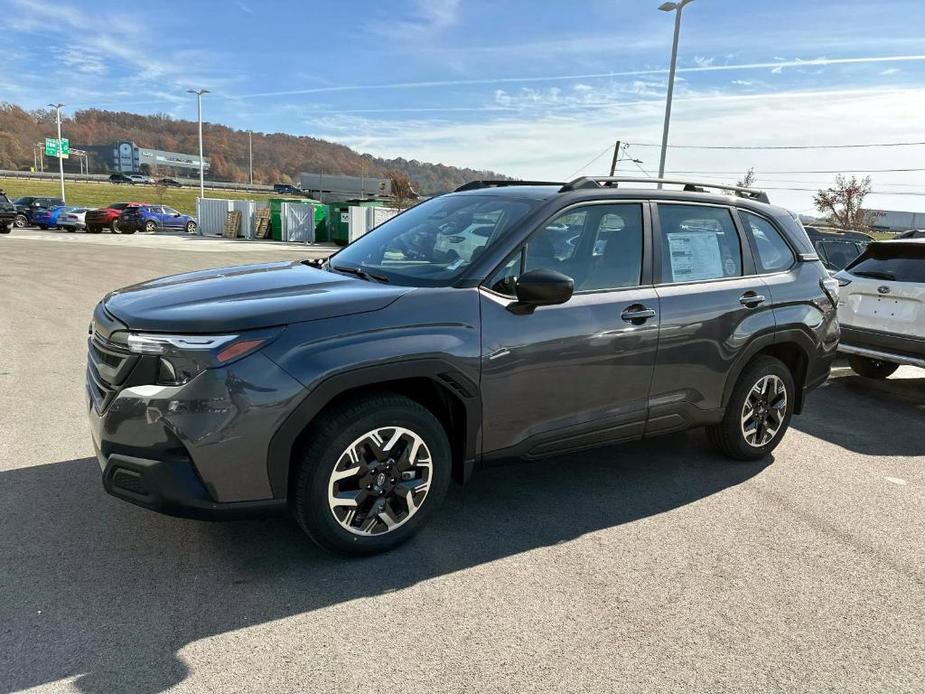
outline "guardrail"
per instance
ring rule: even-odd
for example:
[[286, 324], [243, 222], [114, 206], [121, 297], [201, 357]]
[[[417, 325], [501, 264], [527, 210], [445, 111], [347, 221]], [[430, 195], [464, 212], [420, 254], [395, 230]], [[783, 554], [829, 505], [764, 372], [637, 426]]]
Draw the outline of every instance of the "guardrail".
[[[246, 192], [273, 193], [273, 186], [258, 184], [253, 185], [233, 182], [206, 181], [204, 186], [208, 189], [215, 189]], [[0, 170], [0, 178], [15, 178], [59, 181], [59, 172], [43, 172]], [[64, 176], [66, 181], [104, 183], [109, 182], [109, 174], [87, 174], [65, 173]], [[198, 188], [199, 184], [199, 179], [174, 178], [185, 187]]]

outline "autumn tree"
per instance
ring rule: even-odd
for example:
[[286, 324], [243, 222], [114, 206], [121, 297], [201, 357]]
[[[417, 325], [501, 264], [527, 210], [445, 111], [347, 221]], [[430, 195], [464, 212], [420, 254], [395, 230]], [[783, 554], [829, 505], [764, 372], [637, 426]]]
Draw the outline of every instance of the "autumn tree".
[[834, 226], [845, 229], [864, 230], [869, 227], [869, 217], [867, 211], [862, 208], [865, 197], [871, 192], [871, 180], [869, 176], [859, 180], [854, 176], [848, 178], [840, 174], [836, 178], [835, 185], [826, 189], [820, 190], [814, 197], [814, 205], [818, 211], [828, 216], [828, 221]]
[[755, 173], [754, 167], [750, 167], [744, 176], [735, 183], [737, 187], [749, 188], [753, 186], [757, 181], [757, 177]]
[[390, 181], [393, 204], [399, 209], [403, 209], [409, 205], [411, 201], [418, 196], [414, 191], [410, 180], [406, 175], [393, 171], [388, 173], [388, 177]]

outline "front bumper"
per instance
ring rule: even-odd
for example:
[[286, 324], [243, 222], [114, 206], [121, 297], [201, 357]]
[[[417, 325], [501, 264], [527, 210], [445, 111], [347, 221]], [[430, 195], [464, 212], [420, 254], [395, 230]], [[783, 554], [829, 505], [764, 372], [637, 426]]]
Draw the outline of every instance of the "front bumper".
[[272, 436], [307, 391], [259, 351], [225, 367], [204, 371], [183, 387], [153, 386], [151, 357], [134, 356], [119, 365], [110, 353], [101, 354], [100, 343], [91, 339], [87, 373], [86, 408], [92, 438], [106, 491], [120, 499], [164, 513], [183, 517], [216, 519], [262, 516], [285, 510], [286, 498], [274, 498], [268, 475], [268, 453]]

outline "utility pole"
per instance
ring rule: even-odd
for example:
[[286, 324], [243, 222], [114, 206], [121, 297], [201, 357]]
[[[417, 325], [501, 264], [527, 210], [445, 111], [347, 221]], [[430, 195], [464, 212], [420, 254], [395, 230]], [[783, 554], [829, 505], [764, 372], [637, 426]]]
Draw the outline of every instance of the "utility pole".
[[62, 143], [61, 132], [61, 125], [60, 110], [63, 106], [63, 104], [49, 104], [50, 107], [55, 108], [56, 112], [57, 132], [57, 151], [59, 166], [61, 196], [62, 202], [66, 202], [64, 180]]
[[253, 161], [252, 138], [252, 131], [248, 130], [249, 142], [249, 184], [253, 187]]
[[202, 121], [202, 95], [210, 92], [205, 89], [188, 89], [187, 92], [197, 95], [198, 138], [199, 140], [199, 158], [200, 180], [200, 198], [204, 198], [204, 171]]
[[620, 148], [621, 146], [621, 141], [617, 140], [615, 145], [610, 172], [610, 176], [614, 177], [619, 159]]

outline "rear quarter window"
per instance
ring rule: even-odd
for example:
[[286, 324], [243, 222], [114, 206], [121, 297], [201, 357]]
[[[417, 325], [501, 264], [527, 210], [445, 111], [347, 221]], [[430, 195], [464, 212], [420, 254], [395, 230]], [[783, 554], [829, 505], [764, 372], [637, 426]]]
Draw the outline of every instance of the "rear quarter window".
[[785, 270], [791, 267], [795, 261], [793, 253], [789, 246], [774, 226], [767, 220], [750, 212], [739, 210], [756, 255], [756, 260], [760, 271], [765, 273], [778, 272]]

